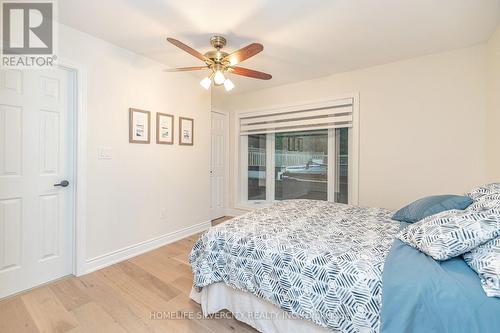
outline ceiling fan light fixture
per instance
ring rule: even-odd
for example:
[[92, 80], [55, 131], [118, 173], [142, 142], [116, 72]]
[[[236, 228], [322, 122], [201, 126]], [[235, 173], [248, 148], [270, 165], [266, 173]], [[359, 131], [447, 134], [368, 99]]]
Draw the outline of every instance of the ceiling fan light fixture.
[[164, 71], [171, 72], [181, 72], [203, 70], [210, 70], [209, 76], [204, 78], [200, 81], [200, 85], [208, 91], [212, 85], [219, 86], [224, 85], [225, 91], [230, 91], [236, 86], [233, 82], [225, 77], [225, 72], [246, 77], [262, 80], [269, 80], [273, 77], [269, 74], [246, 68], [235, 65], [252, 57], [264, 50], [263, 44], [253, 43], [239, 49], [229, 54], [222, 50], [226, 44], [226, 39], [221, 36], [214, 36], [209, 40], [214, 49], [203, 54], [176, 39], [168, 37], [167, 41], [182, 50], [194, 57], [204, 62], [204, 66], [195, 66], [169, 69]]
[[208, 77], [206, 77], [204, 78], [200, 81], [200, 85], [207, 90], [210, 88], [212, 80]]
[[225, 78], [222, 72], [223, 71], [217, 70], [214, 76], [214, 83], [217, 85], [221, 85], [225, 82]]
[[231, 91], [235, 86], [233, 82], [229, 79], [226, 79], [224, 82], [224, 87], [226, 91]]

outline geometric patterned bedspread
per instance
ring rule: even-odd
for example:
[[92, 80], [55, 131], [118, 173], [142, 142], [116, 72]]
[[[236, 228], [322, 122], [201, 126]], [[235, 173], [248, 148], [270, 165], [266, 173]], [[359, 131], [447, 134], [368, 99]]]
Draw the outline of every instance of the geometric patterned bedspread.
[[382, 273], [385, 261], [400, 226], [399, 222], [391, 220], [392, 212], [381, 208], [366, 208], [315, 200], [287, 200], [278, 202], [272, 206], [254, 211], [209, 229], [194, 245], [189, 259], [194, 273], [194, 286], [199, 289], [216, 282], [223, 282], [232, 287], [255, 295], [270, 302], [292, 315], [310, 320], [319, 325], [345, 333], [358, 332], [379, 333], [380, 313], [382, 302]]

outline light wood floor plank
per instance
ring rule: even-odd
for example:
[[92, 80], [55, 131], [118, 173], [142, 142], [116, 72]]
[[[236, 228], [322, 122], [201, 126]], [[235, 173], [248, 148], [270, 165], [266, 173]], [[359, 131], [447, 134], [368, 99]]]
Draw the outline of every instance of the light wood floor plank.
[[135, 280], [143, 287], [153, 292], [164, 299], [164, 300], [168, 301], [180, 294], [182, 291], [177, 288], [172, 284], [161, 280], [152, 274], [149, 273], [131, 262], [126, 261], [115, 265], [119, 268], [126, 274]]
[[173, 286], [174, 286], [183, 292], [185, 295], [189, 295], [191, 291], [193, 283], [193, 278], [190, 276], [181, 276], [171, 282]]
[[182, 276], [187, 276], [192, 275], [191, 267], [184, 263], [172, 259], [156, 253], [153, 253], [147, 256], [139, 256], [130, 260], [133, 263], [164, 281], [170, 282]]
[[96, 303], [90, 302], [74, 309], [70, 312], [78, 319], [79, 326], [69, 332], [73, 333], [88, 332], [98, 332], [121, 333], [127, 333], [127, 331], [116, 321], [100, 306]]
[[66, 278], [49, 285], [49, 287], [56, 296], [67, 310], [70, 311], [87, 303], [91, 301], [91, 298], [79, 288], [76, 286], [77, 280], [73, 278]]
[[132, 311], [133, 305], [129, 304], [126, 299], [109, 286], [100, 278], [95, 274], [88, 274], [88, 275], [81, 277], [78, 285], [93, 301], [101, 306], [112, 318], [128, 331], [132, 333], [148, 333], [155, 331], [145, 323], [142, 318], [136, 315], [134, 311]]
[[33, 319], [24, 304], [20, 297], [15, 297], [8, 300], [4, 301], [0, 303], [0, 332], [33, 333], [40, 333]]
[[231, 217], [222, 217], [218, 219], [212, 221], [212, 226], [214, 226], [227, 221], [233, 218]]
[[56, 296], [47, 285], [20, 296], [39, 330], [43, 333], [64, 333], [78, 326], [78, 323], [75, 317], [67, 311]]

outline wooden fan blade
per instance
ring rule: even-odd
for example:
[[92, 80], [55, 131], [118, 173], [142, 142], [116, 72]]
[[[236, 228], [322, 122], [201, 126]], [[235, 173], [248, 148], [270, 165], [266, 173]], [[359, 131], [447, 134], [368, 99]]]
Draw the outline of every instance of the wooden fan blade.
[[208, 66], [195, 66], [191, 67], [175, 68], [167, 69], [162, 70], [165, 72], [177, 72], [192, 71], [208, 69]]
[[259, 79], [264, 80], [268, 80], [272, 78], [272, 75], [265, 73], [245, 68], [241, 67], [231, 67], [230, 70], [232, 73], [243, 76]]
[[253, 43], [236, 51], [230, 54], [221, 60], [224, 62], [229, 62], [231, 66], [239, 63], [257, 54], [263, 50], [263, 45], [258, 43]]
[[212, 63], [214, 62], [202, 54], [194, 49], [183, 43], [173, 38], [167, 38], [167, 41], [195, 57], [205, 62]]

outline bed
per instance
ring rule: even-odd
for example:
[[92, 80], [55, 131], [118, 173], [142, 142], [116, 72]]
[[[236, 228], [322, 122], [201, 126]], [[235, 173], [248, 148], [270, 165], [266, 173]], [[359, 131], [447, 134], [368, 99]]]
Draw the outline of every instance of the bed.
[[236, 318], [249, 324], [262, 332], [343, 332], [389, 333], [415, 332], [500, 332], [500, 299], [485, 296], [477, 276], [460, 257], [444, 262], [435, 261], [416, 250], [396, 240], [396, 234], [405, 225], [391, 219], [393, 212], [379, 208], [367, 208], [314, 200], [289, 200], [243, 215], [210, 229], [196, 243], [190, 256], [194, 276], [193, 299], [201, 304], [205, 316], [225, 308], [235, 314]]

